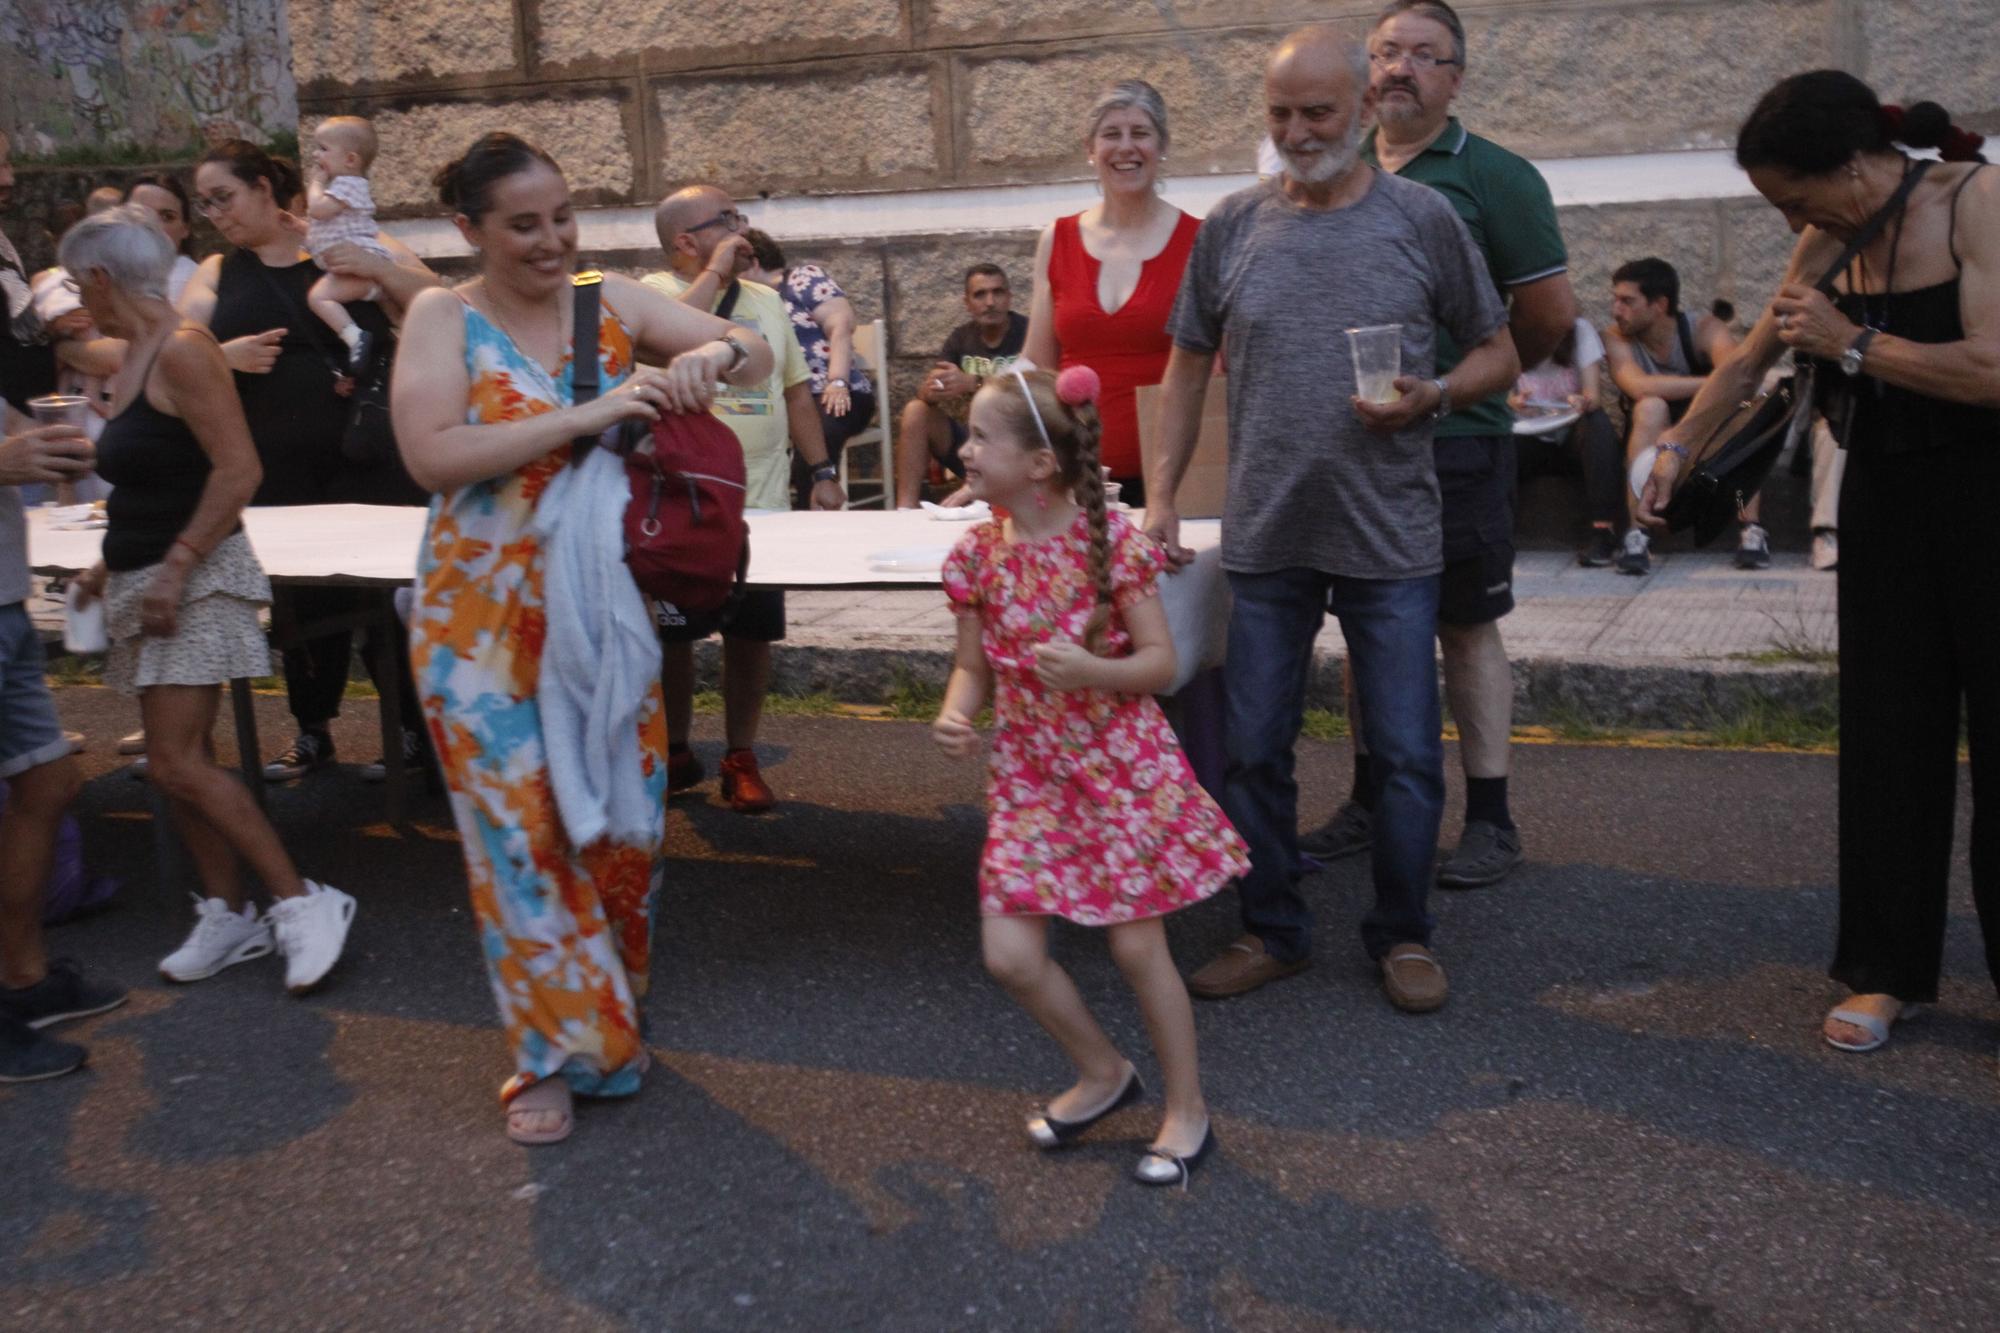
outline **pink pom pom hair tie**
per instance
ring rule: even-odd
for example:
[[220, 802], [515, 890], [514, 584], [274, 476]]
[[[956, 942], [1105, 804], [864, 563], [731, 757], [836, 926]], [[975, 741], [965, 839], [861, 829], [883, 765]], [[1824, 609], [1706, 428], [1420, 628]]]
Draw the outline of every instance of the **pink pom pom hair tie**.
[[1101, 381], [1098, 373], [1086, 365], [1074, 365], [1060, 372], [1056, 380], [1055, 389], [1060, 400], [1071, 407], [1097, 403], [1101, 388]]

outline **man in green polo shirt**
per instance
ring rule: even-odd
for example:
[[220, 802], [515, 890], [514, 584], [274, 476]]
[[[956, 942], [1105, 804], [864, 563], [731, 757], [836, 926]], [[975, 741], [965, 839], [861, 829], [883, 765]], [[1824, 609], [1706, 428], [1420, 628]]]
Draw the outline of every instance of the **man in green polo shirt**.
[[[1448, 111], [1466, 70], [1466, 36], [1457, 14], [1441, 0], [1395, 0], [1378, 15], [1368, 45], [1378, 127], [1364, 143], [1364, 156], [1379, 168], [1434, 188], [1451, 202], [1482, 252], [1497, 289], [1509, 300], [1509, 327], [1524, 368], [1546, 360], [1578, 315], [1567, 272], [1567, 257], [1548, 185], [1528, 161], [1466, 130]], [[1460, 732], [1467, 791], [1465, 830], [1458, 848], [1440, 867], [1439, 884], [1450, 888], [1496, 883], [1522, 860], [1521, 843], [1506, 801], [1513, 682], [1498, 622], [1513, 606], [1515, 455], [1512, 414], [1502, 393], [1478, 402], [1449, 406], [1435, 433], [1436, 468], [1443, 501], [1444, 561], [1438, 631], [1443, 657], [1446, 695]], [[1376, 792], [1357, 726], [1354, 793], [1327, 825], [1301, 839], [1301, 849], [1324, 859], [1356, 853], [1372, 845]], [[1457, 364], [1461, 353], [1440, 330], [1437, 365], [1442, 372]]]

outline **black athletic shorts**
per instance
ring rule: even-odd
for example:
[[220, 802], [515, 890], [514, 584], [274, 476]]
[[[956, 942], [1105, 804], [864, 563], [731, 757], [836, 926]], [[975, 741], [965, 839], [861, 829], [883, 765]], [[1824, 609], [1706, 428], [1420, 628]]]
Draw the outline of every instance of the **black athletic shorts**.
[[1513, 609], [1514, 522], [1517, 481], [1515, 440], [1511, 435], [1444, 437], [1433, 442], [1441, 494], [1445, 565], [1441, 582], [1439, 620], [1445, 624], [1473, 626], [1494, 622]]
[[719, 632], [726, 638], [768, 643], [783, 640], [786, 632], [784, 591], [780, 588], [749, 589], [719, 611], [687, 614], [666, 602], [656, 603], [655, 618], [662, 643], [697, 643]]
[[960, 456], [963, 445], [969, 438], [969, 428], [956, 420], [948, 420], [950, 442], [946, 453], [939, 461], [947, 472], [962, 479], [965, 475], [965, 467]]

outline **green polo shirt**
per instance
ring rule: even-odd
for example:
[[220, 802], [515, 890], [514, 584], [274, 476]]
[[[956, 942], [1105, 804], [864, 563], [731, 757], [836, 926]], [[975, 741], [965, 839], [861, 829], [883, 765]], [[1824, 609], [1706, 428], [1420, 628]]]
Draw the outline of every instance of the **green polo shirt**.
[[[1433, 143], [1396, 174], [1428, 186], [1444, 195], [1465, 223], [1487, 263], [1493, 281], [1503, 297], [1511, 288], [1567, 271], [1567, 256], [1550, 190], [1539, 172], [1526, 159], [1467, 131], [1454, 116]], [[1504, 392], [1456, 411], [1437, 426], [1437, 436], [1499, 435], [1511, 432], [1513, 416]], [[1444, 329], [1437, 330], [1437, 372], [1442, 375], [1458, 364], [1463, 354]], [[1379, 166], [1372, 129], [1362, 146], [1365, 160]]]

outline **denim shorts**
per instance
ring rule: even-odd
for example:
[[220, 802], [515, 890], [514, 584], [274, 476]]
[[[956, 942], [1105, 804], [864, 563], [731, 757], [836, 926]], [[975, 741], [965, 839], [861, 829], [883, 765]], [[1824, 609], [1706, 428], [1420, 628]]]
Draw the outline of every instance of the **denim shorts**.
[[0, 606], [0, 779], [8, 779], [66, 756], [70, 750], [46, 682], [43, 654], [38, 634], [23, 602]]

